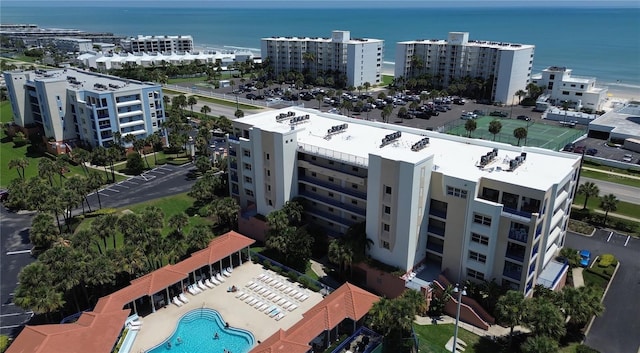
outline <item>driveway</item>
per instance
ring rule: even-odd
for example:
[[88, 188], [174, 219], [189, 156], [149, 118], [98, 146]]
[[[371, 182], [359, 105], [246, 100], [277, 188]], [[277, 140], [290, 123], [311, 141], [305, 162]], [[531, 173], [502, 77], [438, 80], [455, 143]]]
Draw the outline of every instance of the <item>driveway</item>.
[[588, 249], [592, 251], [593, 257], [607, 253], [611, 253], [619, 260], [621, 265], [613, 281], [610, 286], [603, 303], [605, 307], [603, 315], [595, 319], [586, 339], [586, 344], [602, 352], [631, 353], [637, 353], [640, 348], [640, 302], [637, 297], [640, 292], [640, 262], [637, 257], [640, 252], [640, 240], [602, 230], [597, 230], [593, 237], [587, 237], [568, 232], [565, 246], [577, 249]]

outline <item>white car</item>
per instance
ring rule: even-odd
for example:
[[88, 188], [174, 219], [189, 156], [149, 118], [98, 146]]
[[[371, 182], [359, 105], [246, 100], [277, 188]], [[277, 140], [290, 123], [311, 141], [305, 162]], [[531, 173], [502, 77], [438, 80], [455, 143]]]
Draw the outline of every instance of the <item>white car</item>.
[[622, 160], [625, 162], [629, 162], [630, 163], [632, 161], [633, 157], [631, 154], [625, 154]]
[[471, 112], [465, 112], [461, 115], [461, 119], [465, 120], [469, 120], [476, 119], [477, 117], [477, 115]]

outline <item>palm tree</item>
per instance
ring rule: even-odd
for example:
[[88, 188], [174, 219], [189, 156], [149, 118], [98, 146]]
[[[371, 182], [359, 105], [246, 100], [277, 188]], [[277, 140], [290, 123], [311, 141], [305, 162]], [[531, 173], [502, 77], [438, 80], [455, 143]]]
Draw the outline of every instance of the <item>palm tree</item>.
[[393, 108], [391, 105], [388, 105], [384, 107], [381, 113], [381, 116], [383, 120], [383, 122], [388, 123], [388, 119], [392, 112]]
[[218, 219], [219, 224], [224, 225], [230, 230], [238, 228], [236, 226], [238, 218], [238, 212], [240, 211], [240, 207], [235, 199], [231, 197], [226, 197], [221, 199], [217, 199], [212, 203], [212, 207]]
[[156, 206], [147, 206], [141, 213], [142, 220], [144, 227], [149, 228], [162, 229], [164, 226], [164, 215], [163, 210]]
[[125, 233], [122, 229], [120, 219], [114, 214], [108, 214], [97, 217], [91, 224], [91, 229], [94, 235], [98, 238], [103, 240], [105, 253], [107, 249], [107, 238], [113, 238], [113, 248], [116, 249], [116, 236], [115, 231], [117, 226], [123, 234]]
[[53, 243], [57, 238], [59, 234], [58, 229], [54, 223], [54, 218], [51, 214], [44, 212], [40, 212], [33, 218], [30, 231], [29, 229], [29, 238], [34, 247], [46, 250], [50, 248]]
[[189, 105], [192, 112], [193, 114], [193, 109], [194, 105], [196, 105], [198, 101], [197, 102], [197, 98], [193, 95], [190, 95], [187, 100], [187, 104]]
[[188, 250], [193, 251], [201, 250], [208, 246], [209, 243], [213, 237], [213, 235], [210, 230], [206, 225], [197, 225], [192, 228], [189, 233], [187, 237]]
[[513, 135], [518, 141], [517, 140], [517, 145], [520, 146], [520, 143], [521, 139], [526, 138], [528, 134], [527, 129], [523, 127], [519, 127], [515, 129], [514, 128]]
[[56, 173], [55, 166], [52, 160], [48, 158], [42, 158], [39, 160], [38, 169], [38, 174], [41, 178], [46, 179], [49, 181], [49, 185], [53, 187], [53, 175]]
[[200, 110], [201, 113], [205, 115], [206, 118], [207, 116], [207, 114], [211, 112], [211, 108], [207, 105], [203, 105]]
[[157, 131], [149, 135], [146, 139], [146, 143], [150, 145], [151, 146], [154, 153], [153, 155], [154, 157], [154, 165], [157, 165], [156, 149], [156, 145], [160, 143], [161, 139], [161, 138]]
[[66, 180], [65, 184], [65, 188], [72, 191], [76, 192], [81, 201], [83, 212], [85, 215], [85, 210], [84, 205], [86, 202], [88, 209], [89, 207], [89, 212], [92, 212], [91, 207], [87, 199], [87, 195], [90, 190], [88, 186], [87, 179], [79, 176], [73, 176]]
[[523, 319], [523, 324], [530, 329], [537, 335], [545, 335], [557, 339], [561, 337], [566, 333], [565, 320], [563, 315], [559, 308], [547, 299], [539, 297], [535, 298], [526, 301], [525, 312]]
[[493, 135], [493, 141], [495, 141], [496, 135], [499, 134], [502, 128], [502, 125], [500, 121], [496, 119], [496, 120], [491, 121], [488, 128], [489, 132]]
[[170, 217], [168, 221], [169, 225], [177, 231], [181, 233], [182, 233], [184, 227], [188, 225], [189, 221], [187, 214], [183, 213], [179, 213]]
[[73, 153], [73, 157], [75, 161], [81, 165], [85, 174], [85, 177], [88, 176], [88, 168], [86, 164], [86, 163], [90, 161], [91, 157], [91, 156], [90, 152], [81, 148], [74, 148]]
[[321, 107], [322, 102], [324, 98], [324, 95], [322, 93], [318, 93], [315, 97], [315, 98], [318, 103], [318, 109], [322, 108]]
[[23, 158], [18, 158], [20, 159], [14, 159], [9, 161], [9, 169], [17, 168], [16, 169], [16, 170], [20, 178], [24, 180], [25, 179], [24, 170], [28, 165], [28, 160]]
[[239, 109], [237, 109], [234, 114], [234, 116], [237, 118], [241, 118], [245, 116], [243, 115], [245, 115], [243, 111]]
[[619, 200], [617, 198], [614, 194], [609, 194], [601, 197], [600, 208], [605, 211], [604, 225], [606, 226], [609, 211], [614, 211], [614, 213], [617, 209], [617, 204]]
[[91, 171], [88, 176], [87, 185], [87, 187], [91, 190], [95, 190], [96, 195], [98, 199], [99, 205], [100, 210], [101, 208], [101, 200], [99, 191], [100, 187], [104, 184], [104, 179], [101, 173], [96, 171]]
[[353, 259], [353, 252], [346, 242], [341, 239], [334, 239], [329, 242], [328, 255], [329, 261], [339, 266], [339, 273], [342, 274], [344, 269], [348, 266], [350, 266]]
[[598, 197], [599, 195], [599, 189], [597, 185], [595, 183], [591, 182], [585, 182], [578, 187], [578, 194], [581, 194], [585, 196], [584, 204], [583, 205], [583, 209], [586, 209], [589, 197]]
[[512, 341], [514, 327], [522, 322], [525, 308], [524, 296], [522, 292], [510, 290], [499, 298], [496, 307], [496, 315], [501, 324], [507, 325], [510, 329], [509, 337], [510, 339], [510, 346]]
[[465, 122], [465, 126], [464, 127], [468, 134], [467, 137], [471, 137], [471, 133], [477, 129], [477, 123], [474, 119], [470, 119]]
[[578, 288], [567, 286], [563, 288], [561, 293], [562, 299], [562, 308], [566, 317], [569, 318], [570, 323], [578, 325], [584, 325], [594, 316], [600, 315], [604, 311], [604, 307], [600, 301], [599, 295], [594, 286], [585, 286]]
[[515, 94], [517, 97], [518, 95], [519, 101], [518, 105], [522, 104], [521, 103], [522, 98], [526, 96], [527, 94], [527, 92], [523, 90], [518, 90]]

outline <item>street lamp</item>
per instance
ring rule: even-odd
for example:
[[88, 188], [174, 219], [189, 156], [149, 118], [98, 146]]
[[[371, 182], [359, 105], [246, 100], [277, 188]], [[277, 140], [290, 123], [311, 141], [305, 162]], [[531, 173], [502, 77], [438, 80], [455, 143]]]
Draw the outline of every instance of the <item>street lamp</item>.
[[466, 287], [463, 286], [461, 290], [459, 284], [456, 284], [455, 289], [454, 287], [453, 292], [457, 294], [457, 309], [455, 325], [454, 332], [454, 336], [452, 352], [455, 353], [457, 352], [457, 340], [459, 323], [462, 295], [466, 296], [467, 295], [466, 291]]

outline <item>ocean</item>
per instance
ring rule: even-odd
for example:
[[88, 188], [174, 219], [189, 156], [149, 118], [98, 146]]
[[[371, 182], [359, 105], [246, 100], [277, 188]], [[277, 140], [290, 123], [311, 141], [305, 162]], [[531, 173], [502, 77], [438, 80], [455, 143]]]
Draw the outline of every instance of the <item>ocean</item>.
[[549, 66], [564, 66], [572, 69], [575, 76], [596, 77], [599, 85], [608, 85], [611, 91], [640, 93], [640, 8], [486, 8], [353, 8], [289, 9], [192, 7], [188, 8], [156, 7], [150, 2], [148, 7], [116, 7], [84, 6], [78, 1], [74, 7], [49, 5], [38, 6], [2, 5], [0, 19], [1, 24], [20, 23], [36, 24], [41, 27], [72, 28], [89, 31], [112, 32], [118, 35], [192, 35], [196, 46], [202, 48], [241, 48], [260, 53], [260, 38], [274, 36], [308, 36], [329, 37], [332, 30], [350, 30], [351, 36], [385, 39], [384, 59], [388, 70], [394, 64], [396, 42], [417, 39], [444, 39], [450, 31], [465, 31], [470, 33], [470, 39], [532, 44], [536, 46], [533, 66], [534, 74]]

